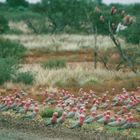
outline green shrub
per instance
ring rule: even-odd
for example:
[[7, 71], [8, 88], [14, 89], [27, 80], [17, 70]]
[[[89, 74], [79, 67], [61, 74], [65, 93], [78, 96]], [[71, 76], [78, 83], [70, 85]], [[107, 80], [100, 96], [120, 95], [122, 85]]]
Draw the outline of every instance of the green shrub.
[[26, 9], [24, 6], [21, 6], [17, 7], [17, 10], [22, 12], [23, 11], [27, 10]]
[[121, 32], [120, 31], [120, 35], [121, 35], [125, 38], [126, 42], [134, 44], [140, 44], [140, 31], [139, 24], [137, 23], [135, 23], [129, 27], [125, 30]]
[[6, 0], [7, 3], [9, 7], [18, 7], [19, 6], [28, 7], [28, 2], [25, 0]]
[[46, 68], [51, 69], [58, 69], [66, 67], [66, 61], [62, 59], [51, 59], [47, 61], [42, 63], [42, 66], [45, 70]]
[[80, 89], [80, 84], [78, 80], [76, 79], [77, 78], [71, 77], [67, 79], [66, 82], [65, 82], [61, 80], [56, 82], [55, 85], [55, 86], [63, 88], [66, 87], [79, 87]]
[[13, 42], [9, 40], [1, 38], [0, 41], [0, 58], [4, 58], [11, 57], [18, 59], [22, 57], [23, 56], [26, 49], [23, 47], [25, 46], [23, 46], [19, 43]]
[[51, 108], [46, 108], [40, 112], [41, 117], [44, 118], [48, 118], [52, 117], [52, 116], [54, 112], [58, 112], [58, 116], [59, 118], [62, 114], [62, 111], [53, 109]]
[[4, 33], [8, 30], [9, 30], [8, 22], [4, 16], [2, 15], [0, 15], [0, 33]]
[[10, 80], [15, 73], [16, 73], [17, 69], [17, 63], [15, 59], [11, 58], [0, 58], [0, 85], [1, 85]]
[[13, 80], [15, 82], [21, 82], [25, 84], [25, 85], [29, 85], [33, 84], [34, 80], [34, 78], [33, 74], [29, 71], [27, 72], [22, 72], [17, 74]]

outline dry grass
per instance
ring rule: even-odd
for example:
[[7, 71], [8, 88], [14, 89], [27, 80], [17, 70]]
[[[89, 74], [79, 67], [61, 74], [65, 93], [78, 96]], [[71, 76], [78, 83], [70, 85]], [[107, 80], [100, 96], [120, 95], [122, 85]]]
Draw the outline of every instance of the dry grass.
[[18, 22], [14, 22], [10, 21], [9, 24], [10, 29], [14, 29], [13, 30], [15, 29], [21, 31], [23, 33], [27, 33], [25, 34], [30, 33], [31, 33], [31, 31], [28, 27], [26, 23], [22, 21]]
[[[84, 85], [88, 83], [95, 84], [101, 83], [105, 81], [112, 80], [121, 80], [133, 78], [138, 76], [140, 74], [137, 74], [137, 75], [132, 72], [125, 73], [121, 71], [117, 72], [118, 71], [108, 71], [104, 69], [97, 69], [95, 70], [92, 65], [87, 66], [79, 64], [72, 66], [68, 65], [66, 68], [55, 70], [56, 69], [51, 70], [47, 69], [43, 69], [39, 64], [27, 64], [29, 65], [24, 65], [21, 71], [30, 71], [30, 70], [34, 73], [36, 81], [35, 80], [35, 85], [42, 85], [59, 86], [79, 86], [79, 87]], [[88, 65], [87, 63], [86, 65]]]
[[[81, 49], [94, 48], [94, 44], [95, 40], [94, 41], [94, 36], [90, 35], [70, 35], [66, 34], [56, 35], [36, 35], [32, 34], [16, 35], [12, 34], [14, 35], [2, 35], [2, 37], [21, 42], [24, 46], [30, 49], [43, 48], [47, 49], [50, 51], [69, 51]], [[100, 34], [97, 38], [97, 44], [99, 47], [100, 48], [104, 49], [108, 48], [113, 47], [113, 44], [110, 38], [111, 37], [106, 36], [102, 36]], [[121, 38], [120, 41], [122, 44], [126, 44], [125, 43]]]

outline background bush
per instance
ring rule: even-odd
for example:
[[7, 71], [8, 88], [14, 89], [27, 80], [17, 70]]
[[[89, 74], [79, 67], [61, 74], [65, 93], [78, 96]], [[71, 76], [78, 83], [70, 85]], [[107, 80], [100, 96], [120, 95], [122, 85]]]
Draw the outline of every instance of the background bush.
[[18, 43], [13, 42], [9, 40], [1, 38], [0, 41], [0, 84], [4, 84], [6, 82], [11, 80], [17, 72], [17, 71], [19, 68], [18, 64], [20, 59], [21, 59], [24, 54], [25, 50], [26, 50], [23, 46]]
[[10, 80], [15, 73], [16, 73], [17, 69], [17, 61], [15, 59], [11, 58], [0, 58], [0, 85], [1, 85]]
[[[125, 10], [127, 16], [128, 15], [134, 15], [139, 18], [140, 9], [140, 5], [139, 3], [131, 5], [126, 5], [116, 4], [106, 5], [102, 3], [102, 0], [60, 0], [62, 1], [54, 0], [43, 0], [39, 3], [33, 4], [28, 3], [24, 0], [7, 0], [7, 4], [1, 4], [0, 2], [0, 11], [1, 15], [6, 15], [6, 19], [10, 21], [10, 20], [19, 21], [26, 21], [30, 20], [32, 25], [34, 26], [37, 33], [59, 33], [63, 32], [72, 33], [93, 33], [92, 28], [96, 26], [99, 34], [108, 34], [108, 20], [115, 24], [115, 28], [116, 30], [116, 26], [121, 20], [122, 22], [123, 18], [121, 15], [122, 10]], [[116, 14], [112, 16], [111, 14], [111, 10], [112, 6], [114, 6], [118, 9]], [[99, 21], [101, 14], [104, 18], [104, 22]], [[99, 8], [98, 12], [94, 9]]]
[[139, 28], [140, 24], [140, 17], [139, 20], [137, 18], [137, 22], [133, 24], [128, 28], [125, 30], [121, 32], [120, 31], [120, 35], [121, 35], [125, 38], [126, 42], [134, 44], [138, 44], [139, 46], [140, 42], [140, 26]]
[[9, 30], [8, 22], [6, 18], [2, 15], [0, 15], [0, 33], [4, 33]]
[[12, 57], [16, 59], [19, 59], [23, 56], [26, 49], [25, 50], [24, 46], [19, 43], [10, 41], [11, 40], [0, 38], [0, 58], [3, 58]]
[[42, 63], [42, 66], [45, 70], [46, 68], [51, 69], [58, 69], [66, 67], [66, 61], [62, 59], [51, 59], [47, 61]]
[[11, 7], [16, 7], [20, 6], [27, 7], [28, 6], [28, 2], [25, 0], [6, 0], [7, 4]]

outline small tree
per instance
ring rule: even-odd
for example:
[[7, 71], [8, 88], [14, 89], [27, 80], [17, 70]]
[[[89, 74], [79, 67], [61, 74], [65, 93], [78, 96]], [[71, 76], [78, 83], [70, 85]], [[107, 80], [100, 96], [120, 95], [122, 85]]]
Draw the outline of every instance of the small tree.
[[40, 9], [35, 9], [38, 11], [42, 13], [46, 13], [46, 15], [51, 23], [52, 23], [52, 32], [56, 32], [64, 31], [66, 29], [70, 28], [69, 32], [70, 31], [80, 31], [80, 30], [83, 26], [86, 20], [86, 14], [85, 9], [89, 9], [90, 4], [92, 0], [87, 0], [89, 1], [83, 0], [49, 0], [41, 0], [41, 5], [39, 6], [38, 4], [38, 8]]

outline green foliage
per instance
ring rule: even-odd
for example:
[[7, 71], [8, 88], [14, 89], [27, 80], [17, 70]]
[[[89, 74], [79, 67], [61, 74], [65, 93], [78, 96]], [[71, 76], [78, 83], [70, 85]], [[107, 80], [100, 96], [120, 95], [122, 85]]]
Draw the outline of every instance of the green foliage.
[[33, 72], [28, 71], [26, 72], [21, 72], [17, 74], [13, 80], [15, 82], [20, 83], [20, 82], [25, 84], [26, 85], [32, 85], [34, 81], [34, 77], [32, 73]]
[[20, 30], [18, 29], [17, 29], [11, 29], [6, 33], [9, 34], [14, 34], [19, 35], [24, 33]]
[[51, 59], [45, 62], [43, 62], [41, 66], [45, 69], [47, 68], [50, 69], [58, 69], [66, 67], [66, 61], [62, 59]]
[[16, 7], [20, 6], [27, 7], [28, 6], [28, 2], [25, 0], [6, 0], [7, 4], [11, 7]]
[[10, 21], [10, 20], [15, 21], [25, 21], [26, 19], [30, 19], [34, 20], [32, 19], [40, 20], [41, 15], [37, 13], [31, 11], [27, 8], [24, 8], [24, 10], [19, 7], [20, 8], [10, 8], [6, 10], [6, 8], [4, 11], [0, 11], [2, 13], [4, 14], [2, 15], [6, 15], [6, 19]]
[[23, 6], [19, 6], [17, 9], [18, 11], [22, 11], [21, 12], [26, 10], [27, 9]]
[[8, 30], [9, 30], [8, 22], [4, 16], [0, 15], [0, 33], [4, 33]]
[[9, 40], [1, 38], [0, 41], [0, 58], [4, 58], [11, 57], [18, 59], [19, 59], [23, 56], [26, 49], [20, 44], [15, 42], [13, 42]]
[[[93, 26], [96, 26], [98, 29], [98, 33], [104, 34], [108, 34], [108, 21], [111, 20], [112, 20], [113, 23], [118, 24], [119, 20], [122, 18], [120, 14], [120, 12], [118, 12], [115, 15], [111, 16], [110, 9], [111, 11], [111, 7], [107, 6], [102, 3], [102, 0], [69, 0], [60, 0], [62, 1], [54, 0], [42, 0], [40, 5], [40, 3], [39, 3], [32, 6], [32, 10], [39, 13], [43, 14], [43, 15], [48, 17], [50, 23], [50, 30], [48, 31], [55, 32], [64, 32], [62, 31], [73, 33], [82, 32], [86, 32], [84, 33], [91, 32], [88, 30], [92, 30]], [[100, 16], [103, 16], [105, 21], [103, 22], [100, 21]], [[98, 6], [99, 11], [98, 12], [95, 10]]]
[[43, 109], [40, 113], [41, 117], [44, 118], [48, 118], [52, 117], [52, 116], [54, 112], [58, 112], [58, 116], [59, 118], [62, 114], [62, 111], [53, 109], [51, 108], [47, 108]]
[[124, 37], [126, 41], [126, 42], [134, 44], [140, 44], [140, 30], [139, 25], [140, 27], [140, 21], [139, 23], [135, 23], [130, 26], [130, 27], [125, 30], [119, 33]]
[[[49, 0], [42, 0], [41, 3], [31, 4], [26, 9], [26, 6], [24, 6], [25, 0], [7, 0], [7, 3], [12, 3], [13, 6], [7, 5], [6, 4], [4, 8], [4, 5], [0, 6], [0, 12], [2, 15], [6, 15], [7, 19], [19, 21], [20, 20], [30, 20], [32, 24], [36, 29], [37, 33], [48, 33], [53, 32], [58, 33], [62, 32], [73, 33], [92, 33], [92, 28], [96, 26], [98, 31], [98, 34], [103, 34], [108, 35], [108, 21], [110, 20], [114, 25], [115, 26], [114, 31], [115, 31], [117, 25], [123, 18], [121, 15], [121, 10], [125, 10], [126, 14], [139, 16], [139, 14], [140, 4], [128, 5], [113, 4], [108, 6], [102, 3], [102, 0]], [[112, 16], [111, 13], [111, 7], [114, 6], [117, 8], [117, 13]], [[99, 21], [101, 15], [102, 16], [104, 17], [104, 22]], [[100, 8], [99, 12], [95, 11], [96, 7]]]
[[87, 14], [85, 11], [89, 6], [89, 1], [91, 2], [91, 0], [88, 1], [82, 0], [60, 0], [62, 1], [54, 0], [42, 0], [42, 4], [35, 7], [34, 6], [34, 10], [41, 13], [46, 15], [49, 19], [52, 24], [52, 32], [57, 32], [64, 31], [65, 29], [69, 27], [73, 30], [80, 30], [84, 24], [85, 20], [86, 21]]
[[0, 58], [0, 85], [4, 84], [5, 82], [9, 81], [16, 72], [17, 68], [17, 61], [15, 59], [11, 58]]
[[7, 81], [11, 80], [12, 78], [16, 73], [18, 69], [18, 63], [21, 57], [24, 55], [25, 49], [23, 46], [18, 43], [13, 42], [9, 40], [3, 39], [1, 37], [0, 42], [0, 84], [2, 84]]

